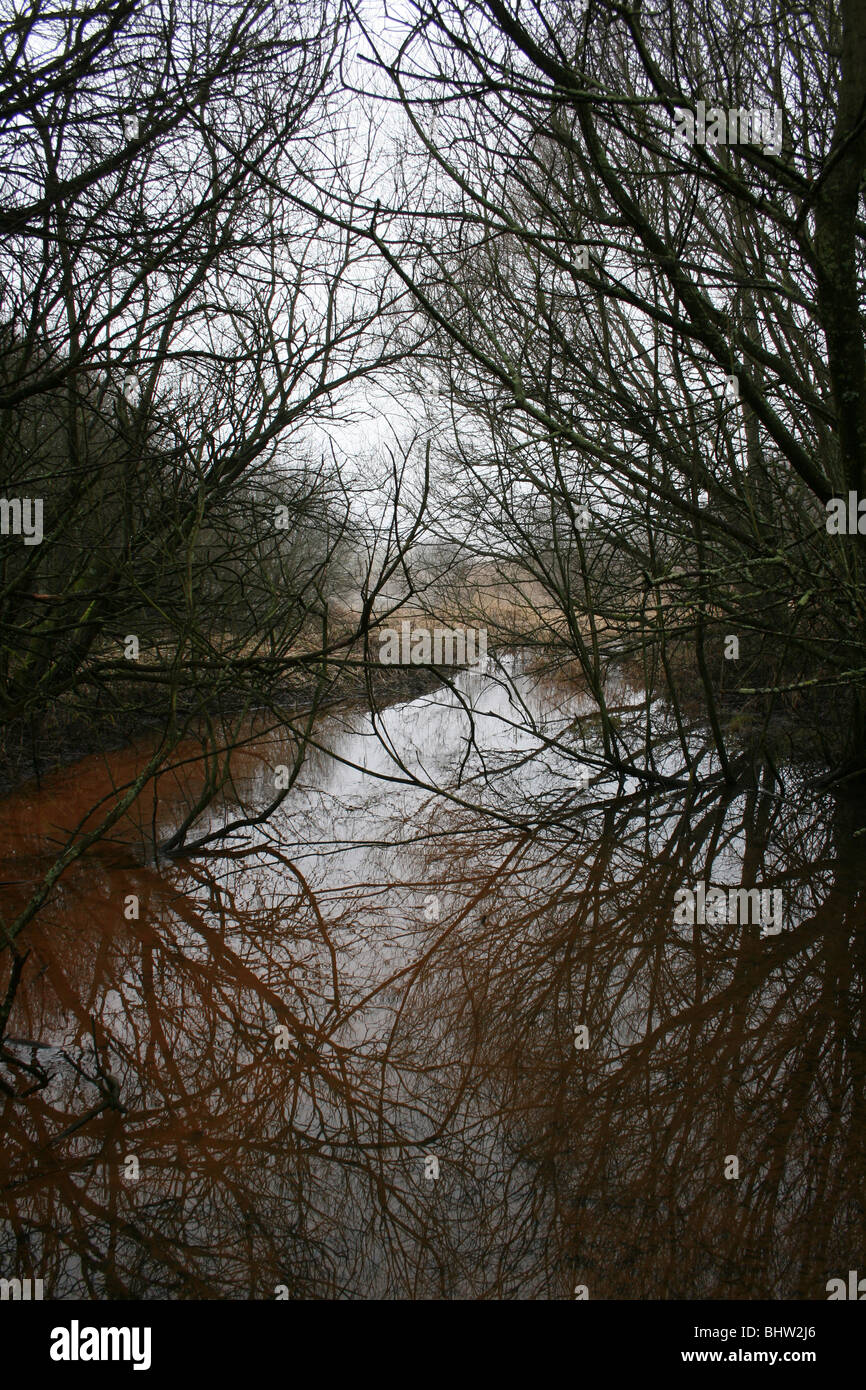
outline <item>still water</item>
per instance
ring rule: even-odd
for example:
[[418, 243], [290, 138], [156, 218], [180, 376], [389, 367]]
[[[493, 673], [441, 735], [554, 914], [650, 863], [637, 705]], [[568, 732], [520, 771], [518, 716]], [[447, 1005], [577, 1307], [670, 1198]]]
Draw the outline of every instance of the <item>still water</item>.
[[[740, 794], [646, 791], [636, 780], [605, 781], [593, 765], [590, 702], [560, 680], [531, 674], [517, 658], [373, 715], [351, 708], [321, 718], [301, 774], [275, 815], [188, 859], [155, 854], [178, 822], [202, 774], [194, 756], [100, 846], [70, 870], [21, 944], [30, 950], [6, 1030], [0, 1097], [0, 1276], [41, 1277], [51, 1298], [575, 1298], [826, 1298], [827, 1280], [865, 1266], [864, 856], [858, 808], [808, 790], [804, 775]], [[133, 773], [141, 749], [79, 763], [1, 803], [6, 917], [50, 861], [50, 850], [100, 796]], [[275, 768], [293, 761], [288, 735], [251, 726], [227, 795], [195, 827], [200, 837], [272, 800]], [[699, 884], [778, 890], [782, 925], [677, 920], [674, 895]], [[612, 677], [607, 699], [621, 723], [646, 715], [626, 676]], [[123, 1109], [98, 1107], [106, 1092], [96, 1065], [115, 1076]], [[8, 952], [0, 968], [0, 998], [8, 980]]]

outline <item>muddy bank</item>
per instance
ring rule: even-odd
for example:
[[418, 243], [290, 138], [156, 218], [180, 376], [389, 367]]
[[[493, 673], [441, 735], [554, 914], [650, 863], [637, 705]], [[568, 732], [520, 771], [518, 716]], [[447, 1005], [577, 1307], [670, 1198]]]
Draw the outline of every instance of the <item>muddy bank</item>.
[[[153, 693], [130, 686], [124, 690], [113, 689], [110, 705], [102, 701], [102, 692], [93, 692], [93, 702], [82, 699], [59, 702], [40, 719], [12, 721], [0, 731], [0, 797], [33, 781], [38, 787], [43, 779], [95, 753], [115, 754], [139, 741], [161, 734], [166, 726], [168, 711], [155, 707]], [[322, 694], [316, 675], [305, 671], [294, 672], [282, 683], [279, 693], [280, 709], [288, 714], [300, 714], [315, 708], [323, 713], [344, 701], [367, 702], [370, 689], [377, 704], [412, 698], [436, 687], [439, 678], [434, 671], [420, 667], [371, 666], [367, 671], [355, 666], [341, 668]], [[217, 719], [232, 716], [245, 707], [242, 699], [223, 696], [201, 711]]]

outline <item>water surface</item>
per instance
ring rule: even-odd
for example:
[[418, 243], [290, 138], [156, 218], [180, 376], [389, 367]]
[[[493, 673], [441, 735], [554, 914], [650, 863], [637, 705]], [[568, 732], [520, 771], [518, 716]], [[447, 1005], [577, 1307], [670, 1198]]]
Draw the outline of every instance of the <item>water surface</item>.
[[[72, 867], [21, 944], [31, 949], [6, 1032], [2, 1106], [0, 1274], [41, 1277], [50, 1298], [570, 1298], [585, 1287], [590, 1298], [826, 1298], [826, 1281], [864, 1264], [864, 867], [854, 808], [806, 791], [797, 776], [737, 795], [648, 793], [637, 781], [604, 779], [593, 760], [591, 702], [564, 682], [529, 674], [518, 659], [373, 715], [349, 709], [320, 720], [302, 775], [268, 825], [248, 828], [205, 856], [170, 861], [155, 854], [201, 780], [195, 760], [159, 786], [105, 844]], [[138, 749], [85, 761], [0, 805], [7, 918], [48, 861], [50, 846], [142, 758]], [[676, 924], [674, 893], [696, 883], [781, 889], [783, 929], [768, 936], [758, 923]], [[230, 792], [196, 827], [201, 835], [273, 798], [273, 768], [292, 759], [289, 735], [252, 729]], [[117, 1076], [124, 1113], [108, 1107], [67, 1134], [102, 1099], [96, 1061]], [[607, 697], [623, 722], [640, 710], [640, 691], [613, 675]]]

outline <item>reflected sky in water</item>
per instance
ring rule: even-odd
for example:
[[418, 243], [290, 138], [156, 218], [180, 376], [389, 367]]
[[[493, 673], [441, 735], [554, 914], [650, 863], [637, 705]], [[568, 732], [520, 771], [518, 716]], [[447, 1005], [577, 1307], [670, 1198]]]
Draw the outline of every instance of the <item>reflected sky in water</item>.
[[[795, 775], [735, 796], [696, 791], [663, 795], [599, 774], [591, 702], [564, 682], [529, 673], [516, 663], [455, 675], [452, 686], [372, 715], [348, 708], [321, 720], [301, 776], [268, 825], [249, 827], [206, 855], [166, 862], [152, 851], [196, 793], [194, 759], [98, 851], [71, 868], [23, 944], [31, 948], [7, 1027], [3, 1058], [0, 1275], [41, 1277], [51, 1298], [313, 1298], [572, 1298], [579, 1284], [594, 1298], [826, 1298], [826, 1281], [864, 1263], [864, 1188], [863, 847], [850, 806], [805, 792]], [[1, 809], [8, 914], [45, 859], [48, 841], [90, 804], [106, 778], [124, 779], [136, 750], [81, 764], [7, 800]], [[783, 930], [767, 937], [758, 923], [675, 923], [675, 892], [698, 882], [781, 890]], [[290, 735], [251, 729], [228, 796], [195, 825], [199, 835], [269, 802], [275, 767], [292, 759]], [[640, 693], [623, 674], [611, 676], [606, 698], [623, 726], [644, 716]], [[67, 1133], [105, 1097], [97, 1066], [117, 1076], [124, 1112], [108, 1106]], [[439, 1178], [424, 1177], [427, 1155], [437, 1159]]]

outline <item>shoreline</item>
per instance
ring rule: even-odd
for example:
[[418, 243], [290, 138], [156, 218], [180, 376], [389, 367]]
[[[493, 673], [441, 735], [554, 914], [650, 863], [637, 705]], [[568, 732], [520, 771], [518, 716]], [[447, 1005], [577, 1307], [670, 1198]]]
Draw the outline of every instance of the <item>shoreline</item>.
[[[11, 796], [31, 785], [40, 790], [42, 780], [69, 769], [95, 754], [115, 754], [131, 747], [138, 741], [158, 733], [166, 726], [162, 718], [140, 707], [125, 708], [121, 721], [113, 712], [60, 707], [37, 728], [24, 719], [6, 727], [0, 746], [0, 798]], [[293, 714], [304, 714], [315, 708], [317, 714], [360, 701], [368, 706], [368, 674], [373, 683], [374, 693], [385, 697], [387, 705], [428, 692], [440, 683], [437, 673], [429, 668], [374, 666], [361, 671], [345, 668], [337, 675], [331, 688], [315, 703], [316, 682], [305, 676], [284, 686], [283, 709]], [[199, 714], [230, 718], [244, 708], [243, 700], [203, 706]], [[249, 705], [249, 716], [273, 709], [273, 704]]]

